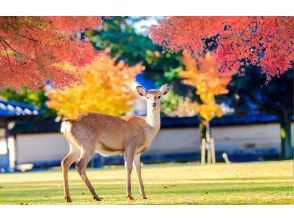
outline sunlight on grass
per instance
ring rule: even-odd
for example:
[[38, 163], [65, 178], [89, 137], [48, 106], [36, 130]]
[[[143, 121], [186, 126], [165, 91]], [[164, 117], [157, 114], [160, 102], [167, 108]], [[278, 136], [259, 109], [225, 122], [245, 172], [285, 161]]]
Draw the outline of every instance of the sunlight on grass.
[[[135, 200], [129, 202], [125, 197], [125, 172], [123, 166], [116, 166], [106, 167], [102, 169], [88, 169], [88, 175], [94, 186], [98, 194], [104, 198], [101, 202], [94, 201], [82, 180], [74, 169], [71, 170], [69, 175], [71, 196], [73, 200], [73, 204], [294, 204], [294, 192], [293, 161], [281, 161], [277, 162], [265, 162], [251, 163], [204, 165], [194, 163], [182, 164], [156, 164], [143, 166], [143, 176], [148, 200], [143, 200], [139, 195], [135, 171], [132, 175], [132, 190]], [[65, 204], [63, 193], [62, 176], [60, 168], [56, 168], [43, 172], [34, 172], [7, 174], [0, 174], [0, 204]]]

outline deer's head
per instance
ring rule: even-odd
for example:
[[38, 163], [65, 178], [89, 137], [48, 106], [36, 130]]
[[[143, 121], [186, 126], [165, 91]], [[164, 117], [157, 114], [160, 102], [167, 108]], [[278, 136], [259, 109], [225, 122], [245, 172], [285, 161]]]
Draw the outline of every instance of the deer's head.
[[156, 109], [160, 107], [160, 99], [169, 92], [170, 87], [168, 84], [164, 84], [159, 90], [153, 89], [149, 90], [145, 90], [142, 86], [137, 86], [136, 89], [139, 95], [145, 98], [147, 103], [147, 108], [154, 109]]

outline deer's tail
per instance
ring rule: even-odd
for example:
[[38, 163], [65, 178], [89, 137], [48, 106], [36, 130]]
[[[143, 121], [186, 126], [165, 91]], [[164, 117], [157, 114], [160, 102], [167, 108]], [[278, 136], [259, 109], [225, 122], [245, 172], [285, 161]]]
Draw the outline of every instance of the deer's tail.
[[61, 133], [71, 133], [72, 125], [72, 121], [68, 119], [64, 120], [61, 124], [61, 130], [60, 128]]

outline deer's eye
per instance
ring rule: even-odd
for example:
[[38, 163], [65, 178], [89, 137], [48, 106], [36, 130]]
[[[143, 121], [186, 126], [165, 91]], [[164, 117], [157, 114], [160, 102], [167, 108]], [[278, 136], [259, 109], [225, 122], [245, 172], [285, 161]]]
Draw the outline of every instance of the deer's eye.
[[158, 96], [158, 99], [162, 98], [160, 97], [162, 96]]

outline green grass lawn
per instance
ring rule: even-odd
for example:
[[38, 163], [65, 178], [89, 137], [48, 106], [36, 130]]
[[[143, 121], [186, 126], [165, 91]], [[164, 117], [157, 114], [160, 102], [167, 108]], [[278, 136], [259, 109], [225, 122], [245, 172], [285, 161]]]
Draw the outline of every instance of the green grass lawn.
[[[132, 189], [135, 200], [129, 202], [125, 197], [125, 172], [123, 166], [116, 166], [106, 167], [102, 169], [88, 169], [88, 175], [98, 194], [104, 198], [101, 202], [94, 201], [88, 190], [76, 171], [72, 169], [69, 175], [71, 196], [74, 204], [294, 204], [294, 192], [293, 161], [279, 161], [277, 162], [239, 163], [227, 165], [225, 164], [207, 165], [203, 166], [197, 163], [179, 164], [156, 164], [143, 166], [143, 177], [148, 199], [144, 200], [139, 196], [137, 179], [134, 171], [132, 175]], [[0, 204], [66, 204], [63, 197], [62, 175], [60, 169], [55, 168], [51, 170], [43, 172], [32, 172], [9, 174], [0, 174]]]

